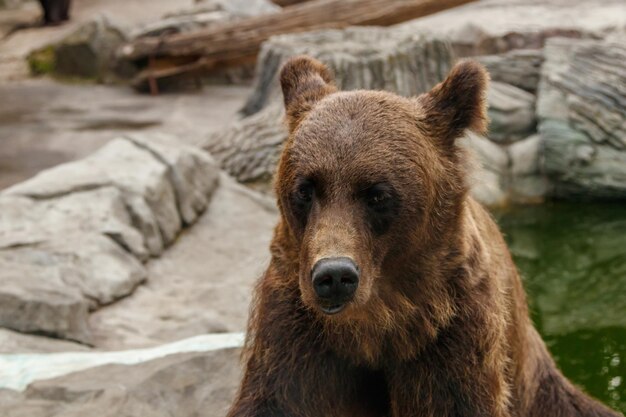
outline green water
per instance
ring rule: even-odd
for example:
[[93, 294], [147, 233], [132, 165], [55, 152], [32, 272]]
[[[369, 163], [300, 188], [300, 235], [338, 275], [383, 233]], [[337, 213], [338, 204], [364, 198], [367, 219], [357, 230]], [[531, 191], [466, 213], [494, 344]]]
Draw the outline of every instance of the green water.
[[550, 203], [539, 206], [513, 208], [496, 216], [509, 244], [527, 290], [533, 319], [563, 373], [588, 393], [617, 410], [626, 413], [626, 203], [613, 204]]

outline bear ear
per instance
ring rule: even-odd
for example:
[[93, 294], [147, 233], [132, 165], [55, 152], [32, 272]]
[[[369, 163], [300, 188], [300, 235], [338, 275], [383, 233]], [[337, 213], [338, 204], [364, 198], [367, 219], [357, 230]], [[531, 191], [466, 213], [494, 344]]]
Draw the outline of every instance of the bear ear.
[[440, 138], [448, 145], [453, 145], [455, 140], [461, 137], [466, 129], [482, 134], [486, 132], [488, 124], [486, 96], [486, 91], [489, 80], [489, 75], [483, 66], [474, 61], [465, 60], [460, 62], [455, 65], [445, 80], [434, 87], [430, 92], [423, 94], [417, 98], [425, 111], [425, 122], [436, 137]]
[[320, 100], [325, 96], [336, 91], [334, 84], [334, 79], [331, 72], [325, 65], [318, 61], [307, 56], [297, 56], [288, 60], [281, 69], [280, 78], [286, 112], [290, 130], [292, 132], [315, 103]]

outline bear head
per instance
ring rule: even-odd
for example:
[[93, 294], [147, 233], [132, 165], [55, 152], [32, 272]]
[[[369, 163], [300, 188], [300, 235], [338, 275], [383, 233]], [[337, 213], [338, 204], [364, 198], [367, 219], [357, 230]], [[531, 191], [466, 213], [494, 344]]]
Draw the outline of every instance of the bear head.
[[283, 67], [280, 76], [289, 133], [279, 164], [275, 185], [283, 221], [298, 258], [299, 286], [303, 303], [326, 320], [352, 322], [377, 320], [379, 326], [390, 326], [397, 321], [398, 312], [414, 313], [417, 308], [444, 321], [452, 309], [444, 276], [445, 258], [452, 255], [467, 190], [465, 170], [466, 158], [456, 142], [467, 129], [483, 133], [487, 125], [485, 97], [488, 75], [479, 64], [469, 61], [457, 63], [446, 79], [428, 92], [416, 97], [406, 98], [387, 92], [362, 90], [341, 92], [334, 86], [332, 74], [323, 64], [309, 57], [301, 56], [290, 59]]

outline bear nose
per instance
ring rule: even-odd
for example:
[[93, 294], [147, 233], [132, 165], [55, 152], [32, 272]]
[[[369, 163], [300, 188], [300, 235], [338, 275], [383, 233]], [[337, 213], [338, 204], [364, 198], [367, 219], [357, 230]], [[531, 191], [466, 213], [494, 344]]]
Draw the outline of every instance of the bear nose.
[[331, 306], [336, 306], [344, 303], [350, 300], [358, 287], [359, 277], [358, 269], [354, 262], [349, 258], [345, 257], [338, 257], [334, 258], [325, 258], [318, 261], [313, 268], [312, 273], [312, 281], [315, 292], [320, 299]]

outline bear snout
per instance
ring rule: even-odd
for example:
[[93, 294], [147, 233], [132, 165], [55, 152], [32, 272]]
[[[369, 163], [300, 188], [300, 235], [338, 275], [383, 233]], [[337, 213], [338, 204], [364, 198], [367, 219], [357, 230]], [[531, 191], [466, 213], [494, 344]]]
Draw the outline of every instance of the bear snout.
[[324, 313], [330, 315], [339, 313], [354, 296], [359, 284], [359, 269], [352, 259], [345, 257], [336, 257], [334, 258], [324, 258], [317, 261], [312, 270], [311, 276], [313, 287], [321, 309]]

